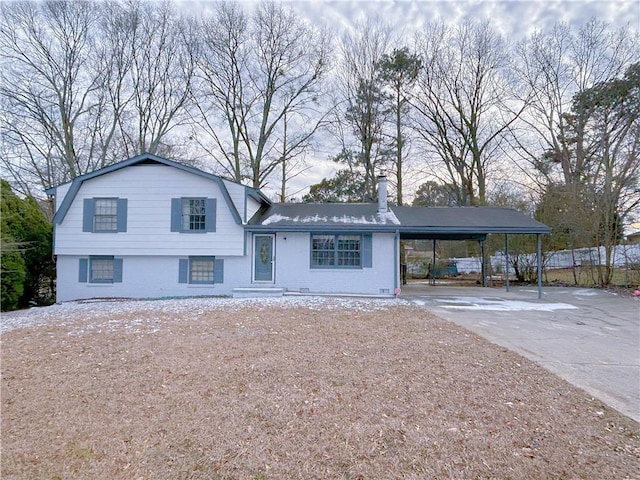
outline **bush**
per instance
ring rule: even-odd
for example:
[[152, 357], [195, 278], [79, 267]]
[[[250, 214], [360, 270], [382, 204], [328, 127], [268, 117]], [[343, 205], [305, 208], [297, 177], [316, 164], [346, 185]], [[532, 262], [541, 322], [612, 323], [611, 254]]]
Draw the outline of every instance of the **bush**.
[[43, 213], [36, 200], [31, 197], [22, 199], [17, 196], [6, 181], [1, 180], [1, 221], [2, 243], [2, 268], [0, 280], [2, 284], [2, 310], [6, 310], [29, 306], [31, 303], [42, 304], [50, 303], [53, 296], [51, 287], [55, 273], [55, 267], [52, 257], [52, 226]]
[[24, 293], [24, 284], [26, 276], [26, 268], [25, 263], [21, 255], [17, 250], [14, 243], [8, 238], [3, 238], [1, 246], [0, 287], [1, 291], [0, 304], [2, 311], [13, 310], [17, 308]]

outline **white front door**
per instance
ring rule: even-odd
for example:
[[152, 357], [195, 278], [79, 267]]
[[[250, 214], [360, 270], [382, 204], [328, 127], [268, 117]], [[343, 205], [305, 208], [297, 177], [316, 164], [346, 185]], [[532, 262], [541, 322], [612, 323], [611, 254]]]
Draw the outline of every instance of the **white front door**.
[[254, 239], [253, 246], [254, 250], [253, 275], [253, 282], [260, 283], [273, 283], [274, 279], [275, 258], [274, 253], [274, 242], [275, 236], [271, 234], [265, 235], [254, 235]]

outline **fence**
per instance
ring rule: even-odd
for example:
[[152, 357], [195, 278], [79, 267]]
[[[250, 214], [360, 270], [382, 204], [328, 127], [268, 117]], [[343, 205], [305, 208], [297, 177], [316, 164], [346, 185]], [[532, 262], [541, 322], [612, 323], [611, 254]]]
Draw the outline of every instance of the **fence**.
[[[605, 251], [604, 247], [581, 248], [581, 249], [546, 252], [544, 266], [547, 270], [565, 268], [604, 265], [605, 257]], [[620, 268], [628, 268], [637, 269], [640, 265], [640, 244], [632, 244], [628, 245], [619, 245], [615, 247], [612, 256], [612, 266]], [[463, 273], [479, 272], [481, 268], [481, 257], [468, 257], [451, 259], [456, 264], [458, 272]], [[504, 272], [505, 264], [505, 257], [503, 252], [498, 252], [490, 257], [491, 266], [494, 272]], [[529, 264], [536, 264], [536, 254], [528, 254], [525, 261]], [[510, 274], [515, 273], [510, 264], [509, 269]]]

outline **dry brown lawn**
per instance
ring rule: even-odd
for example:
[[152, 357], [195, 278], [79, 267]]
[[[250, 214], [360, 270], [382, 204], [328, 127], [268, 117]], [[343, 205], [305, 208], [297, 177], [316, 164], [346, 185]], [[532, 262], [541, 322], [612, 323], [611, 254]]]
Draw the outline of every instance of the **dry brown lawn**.
[[[12, 479], [387, 479], [411, 478], [466, 479], [640, 479], [640, 425], [522, 357], [407, 303], [346, 300], [310, 300], [255, 302], [209, 299], [175, 301], [103, 303], [53, 307], [23, 314], [29, 320], [40, 314], [40, 325], [29, 324], [2, 334], [1, 479]], [[4, 318], [19, 322], [19, 313]]]

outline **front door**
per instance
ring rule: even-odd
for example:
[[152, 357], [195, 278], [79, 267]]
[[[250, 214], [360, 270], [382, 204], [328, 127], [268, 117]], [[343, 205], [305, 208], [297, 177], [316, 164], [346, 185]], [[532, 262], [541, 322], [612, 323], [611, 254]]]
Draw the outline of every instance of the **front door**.
[[274, 277], [274, 235], [254, 235], [254, 282], [258, 282], [273, 283]]

